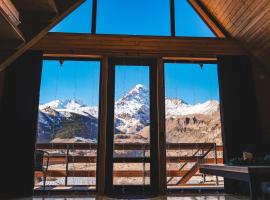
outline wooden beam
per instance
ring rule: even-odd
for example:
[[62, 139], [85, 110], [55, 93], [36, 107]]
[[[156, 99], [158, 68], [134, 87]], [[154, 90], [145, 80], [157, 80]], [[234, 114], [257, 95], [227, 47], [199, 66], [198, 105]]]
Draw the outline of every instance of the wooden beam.
[[166, 140], [165, 119], [165, 99], [164, 78], [164, 64], [162, 58], [158, 58], [160, 59], [157, 59], [157, 88], [158, 86], [157, 93], [157, 102], [158, 110], [157, 108], [158, 124], [158, 147], [159, 145], [158, 152], [159, 172], [159, 190], [158, 190], [160, 194], [161, 195], [166, 193], [167, 184], [166, 167]]
[[154, 36], [135, 36], [113, 35], [100, 35], [78, 34], [50, 33], [31, 49], [36, 50], [41, 50], [46, 54], [63, 54], [86, 55], [93, 55], [117, 57], [146, 57], [150, 58], [169, 57], [215, 57], [221, 55], [246, 55], [247, 53], [242, 47], [238, 41], [233, 39], [219, 38], [204, 38], [182, 37]]
[[158, 79], [157, 72], [157, 60], [153, 60], [149, 65], [150, 73], [150, 124], [150, 157], [151, 161], [150, 168], [150, 176], [151, 192], [156, 193], [160, 192], [159, 191], [160, 183], [160, 168], [159, 151], [157, 147], [159, 146], [159, 140], [157, 135], [158, 131], [158, 108], [157, 101], [158, 97], [157, 95], [158, 91], [157, 84], [157, 77]]
[[193, 176], [198, 172], [199, 168], [199, 163], [195, 163], [195, 165], [186, 173], [185, 174], [180, 180], [180, 181], [177, 182], [177, 186], [179, 184], [185, 184], [189, 181], [192, 176]]
[[[189, 156], [171, 156], [166, 158], [164, 162], [165, 163], [170, 163], [189, 162], [196, 162], [200, 159], [199, 157]], [[138, 157], [131, 157], [133, 158], [127, 157], [117, 157], [119, 158], [114, 158], [114, 163], [148, 163], [150, 162], [150, 158]], [[71, 163], [96, 163], [97, 159], [96, 156], [69, 156], [68, 158], [68, 162]], [[65, 154], [61, 156], [50, 156], [50, 165], [55, 164], [64, 164], [67, 162]], [[210, 163], [214, 164], [215, 162], [215, 158], [204, 158], [203, 161], [206, 165], [206, 163]], [[219, 163], [223, 163], [223, 158], [218, 158], [217, 161]], [[166, 172], [166, 167], [165, 170]]]
[[22, 25], [25, 23], [32, 21], [39, 22], [43, 21], [44, 22], [51, 21], [55, 19], [55, 17], [57, 17], [59, 13], [56, 4], [54, 0], [38, 0], [40, 1], [32, 0], [14, 0], [12, 1], [18, 10], [20, 14], [20, 21], [22, 21]]
[[[21, 45], [16, 49], [12, 49], [11, 53], [6, 56], [3, 59], [1, 56], [0, 65], [0, 72], [4, 70], [8, 66], [25, 52], [28, 50], [42, 38], [49, 32], [49, 30], [63, 19], [70, 13], [85, 1], [86, 0], [73, 0], [72, 3], [66, 4], [68, 3], [62, 1], [62, 5], [70, 5], [70, 7], [69, 7], [64, 10], [62, 9], [58, 17], [57, 17], [52, 21], [42, 27], [42, 29], [38, 28], [38, 31], [35, 31], [35, 33], [31, 32], [28, 37], [26, 42]], [[26, 24], [29, 28], [24, 28], [27, 30], [30, 28], [31, 24]], [[5, 51], [9, 51], [11, 49], [5, 49]], [[32, 27], [33, 29], [34, 31], [34, 27]], [[37, 28], [36, 26], [35, 29]]]
[[221, 38], [225, 38], [227, 35], [223, 29], [224, 28], [220, 27], [216, 21], [210, 14], [202, 4], [202, 3], [199, 2], [199, 0], [188, 0], [188, 1], [193, 8], [199, 15], [202, 19], [208, 26], [213, 32], [217, 37]]
[[[96, 171], [92, 170], [70, 170], [67, 175], [66, 170], [48, 170], [47, 176], [50, 177], [66, 177], [64, 176], [68, 175], [68, 177], [96, 177]], [[142, 171], [144, 170], [117, 170], [113, 172], [113, 177], [127, 177], [125, 178], [132, 177], [141, 177], [145, 176], [148, 177], [150, 176], [150, 171], [148, 170]], [[183, 176], [190, 171], [186, 170], [181, 170], [183, 171], [175, 170], [169, 170], [166, 172], [166, 176], [179, 177]], [[35, 174], [36, 177], [43, 177], [43, 173], [40, 171], [36, 171]], [[193, 174], [193, 176], [196, 176], [196, 174]]]
[[4, 7], [2, 7], [3, 2], [1, 3], [0, 4], [0, 27], [1, 25], [0, 33], [1, 43], [1, 47], [7, 46], [9, 45], [15, 47], [24, 42], [25, 42], [25, 39], [23, 34], [21, 31], [9, 15], [5, 12]]
[[163, 57], [162, 59], [167, 62], [184, 62], [201, 63], [217, 63], [217, 58], [213, 57], [207, 57], [209, 58], [205, 57], [201, 58], [197, 57]]
[[[60, 149], [69, 149], [67, 148], [74, 150], [93, 150], [97, 149], [97, 145], [94, 143], [95, 144], [89, 143], [39, 143], [35, 145], [37, 149], [51, 150], [52, 148], [53, 150]], [[166, 145], [166, 149], [169, 150], [192, 150], [196, 149], [207, 150], [211, 147], [213, 148], [214, 147], [214, 143], [167, 143]], [[114, 145], [114, 149], [116, 150], [120, 150], [124, 148], [126, 150], [140, 150], [144, 149], [149, 150], [149, 144], [135, 143], [121, 144], [123, 143], [115, 143]], [[223, 146], [217, 146], [217, 151], [223, 151]]]
[[105, 177], [106, 171], [106, 149], [107, 151], [106, 145], [106, 141], [107, 135], [106, 137], [107, 129], [107, 104], [108, 96], [106, 91], [108, 90], [108, 73], [109, 75], [108, 68], [108, 57], [103, 57], [102, 59], [101, 74], [100, 91], [99, 110], [99, 127], [98, 148], [98, 153], [97, 172], [98, 176], [97, 177], [97, 190], [99, 195], [103, 195], [105, 193], [106, 175]]

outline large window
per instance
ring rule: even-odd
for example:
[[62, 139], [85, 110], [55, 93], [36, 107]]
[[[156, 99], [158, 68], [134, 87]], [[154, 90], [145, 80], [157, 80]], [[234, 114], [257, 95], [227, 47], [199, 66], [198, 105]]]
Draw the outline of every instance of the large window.
[[98, 0], [97, 21], [97, 33], [106, 34], [118, 34], [141, 35], [170, 35], [170, 9], [169, 0]]
[[[96, 4], [93, 4], [93, 0], [87, 0], [82, 5], [70, 14], [61, 22], [52, 29], [51, 32], [81, 33], [104, 34], [142, 35], [163, 36], [172, 36], [205, 37], [215, 37], [215, 35], [204, 21], [198, 14], [187, 0], [173, 0], [175, 1], [167, 0], [97, 0]], [[93, 24], [93, 30], [90, 29]]]
[[52, 29], [51, 28], [50, 32], [58, 32], [77, 33], [89, 33], [91, 32], [92, 14], [92, 0], [86, 0], [82, 5], [70, 14], [62, 21]]
[[[97, 153], [98, 131], [98, 119], [99, 89], [100, 65], [99, 61], [65, 61], [45, 60], [43, 64], [38, 123], [38, 127], [36, 147], [36, 155], [42, 156], [38, 150], [42, 152], [46, 152], [42, 163], [37, 163], [36, 167], [43, 164], [43, 170], [47, 170], [47, 176], [45, 184], [45, 189], [50, 189], [51, 187], [66, 186], [85, 185], [94, 190], [96, 183], [96, 167]], [[44, 179], [40, 170], [36, 169], [36, 178], [35, 189], [41, 189], [44, 183]]]
[[150, 143], [150, 104], [149, 81], [149, 66], [115, 66], [115, 99], [114, 122], [114, 150], [113, 157], [114, 155], [113, 172], [113, 185], [122, 185], [125, 191], [125, 185], [150, 185], [150, 151], [149, 147]]
[[[100, 62], [96, 61], [67, 61], [45, 60], [43, 64], [42, 79], [40, 94], [39, 116], [36, 149], [48, 152], [50, 159], [46, 168], [47, 154], [43, 160], [43, 165], [47, 170], [46, 185], [45, 189], [71, 186], [75, 188], [82, 186], [92, 189], [96, 189], [96, 179], [98, 135], [98, 117]], [[164, 63], [165, 89], [166, 148], [167, 188], [197, 187], [214, 186], [223, 187], [223, 178], [199, 174], [199, 163], [223, 163], [223, 159], [218, 85], [217, 70], [217, 64]], [[130, 187], [139, 188], [145, 191], [155, 184], [154, 174], [159, 166], [153, 166], [153, 161], [160, 147], [152, 141], [157, 141], [155, 122], [151, 123], [156, 116], [157, 107], [149, 102], [155, 102], [155, 91], [151, 89], [151, 97], [149, 88], [157, 87], [157, 83], [154, 79], [156, 66], [139, 60], [135, 62], [140, 64], [134, 65], [126, 64], [124, 59], [119, 65], [118, 61], [109, 65], [115, 74], [111, 74], [114, 86], [114, 92], [111, 103], [108, 101], [108, 107], [114, 103], [113, 112], [106, 114], [113, 126], [106, 133], [107, 155], [112, 154], [109, 158], [110, 176], [112, 181], [111, 188], [116, 191], [120, 188], [122, 192], [126, 192]], [[43, 189], [44, 179], [41, 172], [37, 171], [35, 189]]]
[[188, 2], [187, 0], [175, 0], [175, 26], [176, 36], [181, 36], [202, 37], [215, 37], [215, 36], [211, 30], [207, 25], [201, 18]]
[[222, 143], [219, 98], [218, 80], [217, 75], [217, 64], [189, 64], [165, 63], [165, 94], [166, 98], [165, 102], [166, 124], [166, 139], [167, 147], [166, 151], [167, 159], [167, 188], [176, 188], [189, 186], [197, 187], [214, 186], [219, 185], [222, 187], [223, 183], [222, 179], [214, 176], [206, 176], [199, 173], [199, 163], [223, 163]]

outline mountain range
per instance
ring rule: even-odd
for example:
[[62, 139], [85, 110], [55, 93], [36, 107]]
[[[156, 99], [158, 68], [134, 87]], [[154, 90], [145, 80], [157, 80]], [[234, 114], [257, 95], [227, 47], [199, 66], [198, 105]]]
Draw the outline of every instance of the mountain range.
[[[96, 142], [98, 131], [98, 107], [96, 106], [89, 107], [78, 100], [71, 99], [66, 101], [56, 100], [43, 104], [39, 106], [38, 137], [37, 142], [51, 142], [57, 140], [57, 138], [64, 139], [74, 139], [77, 141]], [[170, 130], [171, 135], [179, 135], [178, 133], [187, 131], [187, 134], [192, 134], [196, 130], [200, 132], [211, 132], [211, 130], [219, 134], [220, 130], [219, 102], [211, 100], [199, 104], [191, 105], [180, 99], [165, 98], [166, 118], [166, 124], [167, 132]], [[144, 86], [139, 84], [135, 86], [121, 98], [115, 102], [115, 133], [126, 134], [136, 134], [147, 138], [147, 131], [149, 134], [150, 114], [149, 90]], [[171, 139], [178, 139], [172, 136]], [[206, 126], [212, 126], [207, 128]]]

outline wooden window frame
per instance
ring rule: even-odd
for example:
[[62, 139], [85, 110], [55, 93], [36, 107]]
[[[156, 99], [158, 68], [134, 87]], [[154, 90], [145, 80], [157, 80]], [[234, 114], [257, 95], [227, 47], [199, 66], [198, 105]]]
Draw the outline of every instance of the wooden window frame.
[[[166, 150], [162, 150], [160, 154], [164, 159], [164, 153], [165, 155], [165, 167], [164, 165], [160, 166], [164, 168], [159, 169], [163, 171], [162, 177], [166, 182], [162, 184], [163, 189], [160, 189], [160, 192], [171, 193], [176, 193], [180, 191], [190, 191], [190, 188], [183, 188], [179, 189], [175, 188], [168, 188], [167, 185], [167, 170], [166, 166], [167, 164], [166, 153], [167, 149], [166, 148], [167, 144], [166, 139], [166, 120], [165, 115], [166, 111], [165, 104], [165, 83], [166, 85], [165, 76], [165, 64], [167, 63], [182, 64], [202, 64], [200, 65], [209, 64], [216, 64], [218, 68], [218, 59], [216, 58], [206, 58], [204, 57], [200, 58], [196, 58], [181, 57], [177, 58], [164, 58], [161, 65], [162, 67], [162, 74], [160, 78], [163, 81], [157, 86], [162, 87], [163, 96], [160, 97], [161, 99], [164, 98], [164, 104], [160, 107], [163, 113], [158, 117], [162, 118], [159, 120], [163, 120], [161, 126], [165, 126], [161, 128], [160, 127], [160, 131], [164, 131], [164, 139], [161, 140], [162, 144], [162, 148]], [[222, 117], [221, 106], [220, 109], [220, 121], [222, 124]], [[221, 133], [223, 142], [224, 144], [223, 129], [224, 128], [221, 128]], [[211, 189], [206, 190], [211, 192]], [[220, 90], [219, 92], [219, 98], [220, 96]], [[218, 79], [218, 83], [219, 85], [219, 81]], [[219, 102], [221, 103], [221, 99]], [[196, 189], [199, 190], [200, 192], [200, 189]], [[218, 189], [213, 189], [216, 190]]]
[[[155, 139], [155, 141], [150, 143], [153, 151], [157, 147], [157, 151], [151, 152], [151, 165], [156, 167], [151, 168], [151, 187], [149, 187], [150, 194], [158, 194], [160, 195], [167, 194], [166, 171], [166, 139], [165, 116], [165, 78], [164, 69], [165, 63], [186, 63], [217, 64], [217, 59], [212, 57], [209, 58], [205, 57], [170, 57], [140, 58], [97, 56], [98, 57], [88, 56], [81, 57], [72, 54], [68, 55], [51, 55], [44, 54], [44, 60], [56, 60], [79, 61], [100, 61], [99, 101], [99, 119], [98, 142], [98, 147], [96, 169], [96, 190], [90, 190], [96, 192], [100, 195], [111, 194], [120, 194], [121, 190], [112, 191], [112, 167], [113, 140], [112, 136], [114, 117], [115, 69], [115, 65], [133, 65], [137, 66], [144, 65], [149, 66], [150, 93], [151, 125], [150, 131], [151, 137]], [[131, 193], [143, 191], [138, 187], [131, 187], [126, 191]], [[152, 135], [156, 133], [156, 137]]]
[[[99, 68], [100, 68], [99, 79], [99, 103], [98, 107], [99, 111], [98, 122], [98, 131], [97, 146], [98, 146], [97, 150], [97, 154], [96, 159], [97, 157], [96, 168], [96, 178], [95, 176], [96, 181], [96, 185], [95, 189], [90, 189], [87, 191], [92, 192], [98, 192], [100, 187], [99, 182], [100, 184], [99, 177], [101, 172], [102, 174], [102, 171], [99, 166], [100, 166], [102, 162], [100, 159], [101, 156], [99, 155], [103, 153], [104, 152], [100, 151], [100, 147], [104, 147], [101, 145], [104, 145], [101, 140], [103, 135], [102, 132], [102, 122], [104, 117], [102, 114], [104, 109], [102, 99], [101, 100], [103, 88], [102, 87], [102, 79], [104, 82], [103, 74], [104, 76], [104, 71], [103, 69], [106, 64], [106, 62], [104, 66], [104, 59], [95, 58], [89, 57], [78, 57], [70, 55], [68, 56], [58, 56], [47, 55], [43, 54], [43, 62], [47, 60], [50, 61], [64, 61], [62, 62], [69, 61], [83, 61], [88, 62], [95, 61], [100, 63]], [[56, 191], [64, 194], [69, 193], [66, 189], [59, 189]], [[33, 192], [36, 192], [40, 193], [42, 194], [51, 192], [49, 191], [37, 191], [37, 190]]]
[[121, 194], [121, 190], [122, 186], [113, 186], [113, 175], [112, 177], [113, 169], [113, 141], [114, 119], [114, 106], [115, 100], [114, 96], [115, 90], [115, 65], [131, 66], [129, 65], [138, 66], [149, 66], [150, 100], [150, 163], [150, 185], [144, 186], [137, 186], [125, 185], [126, 193], [135, 194], [139, 192], [145, 192], [148, 194], [156, 194], [158, 191], [159, 183], [158, 178], [159, 180], [158, 168], [159, 170], [158, 152], [154, 149], [158, 147], [158, 141], [155, 135], [157, 132], [157, 120], [156, 93], [157, 95], [156, 86], [156, 75], [157, 71], [155, 59], [149, 59], [115, 58], [110, 58], [108, 61], [108, 72], [109, 76], [108, 80], [107, 95], [108, 95], [107, 102], [108, 109], [107, 113], [106, 150], [106, 169], [105, 178], [106, 176], [105, 193], [108, 194]]

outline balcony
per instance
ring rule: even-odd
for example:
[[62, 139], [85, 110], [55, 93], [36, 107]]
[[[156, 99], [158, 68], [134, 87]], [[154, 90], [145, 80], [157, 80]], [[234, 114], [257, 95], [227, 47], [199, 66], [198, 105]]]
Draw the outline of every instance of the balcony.
[[[60, 189], [69, 190], [78, 190], [78, 188], [85, 190], [94, 190], [96, 187], [96, 174], [97, 152], [97, 143], [40, 143], [36, 145], [36, 149], [40, 149], [49, 152], [49, 164], [45, 190], [56, 190]], [[204, 163], [223, 163], [223, 146], [218, 146], [214, 143], [167, 143], [166, 149], [167, 155], [167, 189], [197, 188], [222, 188], [224, 184], [222, 178], [218, 177], [204, 175], [199, 173], [199, 164]], [[127, 144], [119, 143], [115, 143], [114, 150], [125, 151], [130, 151], [137, 152], [135, 157], [120, 155], [114, 155], [114, 162], [122, 166], [116, 168], [113, 172], [114, 179], [118, 179], [118, 184], [127, 180], [140, 180], [140, 183], [147, 184], [150, 176], [150, 170], [149, 166], [150, 158], [148, 153], [150, 148], [150, 144], [136, 143]], [[42, 183], [42, 172], [35, 172], [36, 181], [34, 190], [43, 190]], [[136, 181], [132, 183], [137, 184]]]

